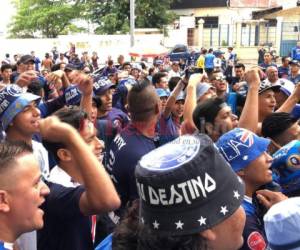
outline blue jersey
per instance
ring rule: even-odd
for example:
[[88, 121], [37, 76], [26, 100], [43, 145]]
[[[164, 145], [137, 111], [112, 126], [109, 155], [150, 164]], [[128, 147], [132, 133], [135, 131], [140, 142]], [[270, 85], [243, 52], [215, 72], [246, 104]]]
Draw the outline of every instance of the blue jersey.
[[277, 65], [274, 63], [267, 64], [263, 62], [264, 63], [259, 64], [260, 68], [261, 67], [265, 72], [267, 68], [273, 66], [277, 68]]
[[171, 114], [168, 118], [166, 118], [161, 115], [161, 116], [157, 124], [157, 131], [159, 139], [159, 145], [163, 145], [175, 139], [179, 136], [180, 129], [180, 125], [179, 121], [174, 120]]
[[112, 248], [112, 234], [110, 234], [94, 249], [97, 250], [111, 250]]
[[13, 244], [11, 243], [6, 243], [2, 241], [0, 241], [0, 250], [13, 250]]
[[255, 208], [250, 199], [245, 197], [243, 201], [242, 206], [244, 208], [246, 215], [246, 222], [245, 227], [243, 233], [244, 243], [241, 249], [239, 250], [265, 250], [267, 246], [267, 242], [265, 234], [263, 221], [257, 216]]
[[296, 75], [295, 77], [293, 77], [290, 75], [288, 76], [288, 80], [289, 80], [295, 84], [298, 84], [296, 83], [300, 82], [300, 74]]
[[289, 70], [290, 72], [289, 67], [285, 67], [281, 66], [278, 68], [278, 74], [279, 78], [288, 78], [289, 72]]
[[155, 149], [155, 145], [154, 140], [143, 135], [130, 123], [126, 128], [121, 131], [114, 139], [111, 145], [108, 156], [106, 167], [115, 185], [117, 191], [120, 196], [121, 200], [121, 206], [120, 210], [115, 213], [121, 215], [128, 201], [138, 198], [136, 183], [134, 174], [135, 168], [138, 162], [142, 156]]
[[291, 56], [293, 60], [297, 60], [300, 61], [300, 47], [297, 46], [293, 48], [291, 54]]
[[129, 121], [129, 119], [128, 115], [124, 113], [124, 112], [119, 109], [113, 107], [111, 111], [109, 111], [107, 115], [101, 117], [97, 119], [102, 120], [106, 120], [110, 121], [112, 125], [120, 130], [128, 125]]
[[209, 53], [209, 55], [208, 53], [205, 57], [205, 68], [208, 69], [213, 69], [214, 67], [214, 63], [215, 55]]
[[291, 113], [292, 116], [296, 118], [300, 119], [300, 104], [296, 104]]

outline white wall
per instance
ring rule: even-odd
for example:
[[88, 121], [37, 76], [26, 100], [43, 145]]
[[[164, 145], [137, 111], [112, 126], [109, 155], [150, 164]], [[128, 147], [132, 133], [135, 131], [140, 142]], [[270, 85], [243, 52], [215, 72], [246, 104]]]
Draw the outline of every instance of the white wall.
[[[13, 54], [28, 54], [33, 50], [39, 58], [43, 58], [46, 52], [50, 52], [55, 45], [60, 52], [65, 52], [69, 50], [70, 41], [76, 45], [76, 53], [80, 54], [84, 51], [88, 51], [91, 55], [92, 51], [96, 51], [100, 57], [100, 61], [104, 62], [109, 54], [114, 59], [116, 59], [118, 55], [122, 54], [128, 58], [129, 58], [130, 40], [130, 35], [88, 35], [82, 34], [84, 35], [72, 36], [61, 36], [55, 39], [0, 39], [0, 59], [4, 58], [5, 53], [10, 53], [11, 58]], [[161, 44], [163, 40], [163, 34], [159, 34], [157, 35], [135, 35], [135, 44], [141, 44], [144, 46], [153, 46]]]

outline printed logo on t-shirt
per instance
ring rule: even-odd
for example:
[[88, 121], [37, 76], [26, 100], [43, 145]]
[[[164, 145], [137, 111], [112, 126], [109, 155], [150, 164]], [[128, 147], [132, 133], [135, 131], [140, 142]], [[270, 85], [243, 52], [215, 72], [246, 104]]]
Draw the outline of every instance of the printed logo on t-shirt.
[[142, 157], [140, 162], [140, 166], [146, 168], [159, 171], [163, 171], [173, 169], [178, 167], [192, 159], [193, 159], [196, 154], [199, 150], [200, 146], [200, 142], [197, 138], [187, 135], [185, 135], [167, 144], [152, 151], [146, 155]]
[[247, 242], [248, 246], [251, 250], [264, 250], [266, 249], [266, 245], [265, 241], [263, 237], [259, 232], [255, 231], [248, 236]]

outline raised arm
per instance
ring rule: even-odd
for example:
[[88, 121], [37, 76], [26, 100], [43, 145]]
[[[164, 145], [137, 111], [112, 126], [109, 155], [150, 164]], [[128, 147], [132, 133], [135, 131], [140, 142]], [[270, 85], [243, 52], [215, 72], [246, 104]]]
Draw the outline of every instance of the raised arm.
[[238, 126], [242, 128], [245, 128], [255, 133], [257, 132], [258, 120], [258, 92], [260, 84], [260, 79], [258, 69], [251, 69], [245, 73], [245, 79], [248, 85], [248, 91], [246, 99], [245, 104], [240, 117]]
[[57, 117], [52, 116], [40, 121], [40, 131], [43, 138], [53, 142], [60, 142], [66, 145], [71, 152], [77, 164], [79, 173], [80, 173], [85, 187], [85, 191], [81, 196], [79, 203], [81, 212], [86, 215], [97, 214], [117, 209], [120, 205], [120, 200], [112, 182], [105, 170], [103, 166], [98, 160], [89, 147], [84, 141], [76, 130], [68, 124], [60, 122]]
[[193, 112], [197, 104], [196, 94], [196, 90], [197, 84], [201, 82], [203, 77], [203, 74], [192, 74], [188, 82], [186, 100], [184, 106], [184, 122], [182, 126], [182, 128], [187, 130], [183, 130], [181, 134], [185, 134], [197, 129], [193, 121]]
[[168, 98], [165, 109], [163, 113], [164, 118], [168, 118], [170, 116], [172, 108], [176, 101], [177, 96], [179, 95], [180, 91], [182, 91], [184, 87], [184, 84], [182, 80], [180, 80], [175, 87], [171, 94]]

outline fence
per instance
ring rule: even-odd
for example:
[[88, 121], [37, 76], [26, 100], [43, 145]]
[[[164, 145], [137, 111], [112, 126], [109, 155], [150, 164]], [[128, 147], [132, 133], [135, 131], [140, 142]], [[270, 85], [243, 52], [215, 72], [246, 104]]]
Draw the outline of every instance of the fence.
[[281, 43], [280, 52], [280, 56], [289, 56], [292, 48], [296, 46], [297, 41], [299, 41], [300, 39], [300, 22], [283, 22], [282, 24]]

